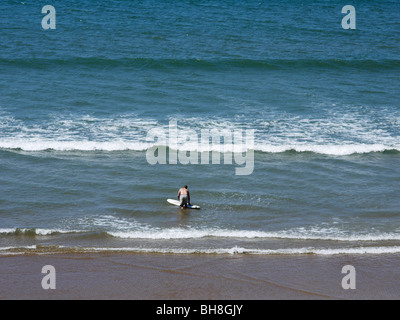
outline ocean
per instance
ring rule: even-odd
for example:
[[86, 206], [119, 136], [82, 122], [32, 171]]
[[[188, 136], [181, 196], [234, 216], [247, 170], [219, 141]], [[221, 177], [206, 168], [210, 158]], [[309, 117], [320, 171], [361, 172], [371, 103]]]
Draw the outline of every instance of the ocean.
[[[3, 0], [0, 8], [0, 255], [115, 252], [216, 255], [368, 255], [400, 253], [400, 90], [400, 3], [388, 0], [355, 3], [357, 29], [343, 29], [341, 23], [346, 2], [318, 1], [124, 1], [51, 1], [56, 10], [56, 29], [43, 30], [42, 4], [30, 1]], [[220, 132], [254, 132], [253, 140], [241, 150], [226, 149], [224, 144], [199, 147], [191, 137], [213, 130]], [[149, 140], [149, 132], [168, 133], [171, 121], [185, 138], [176, 147], [169, 145], [152, 155], [182, 151], [179, 161], [149, 163], [148, 150], [162, 146], [161, 140]], [[188, 184], [192, 203], [202, 206], [200, 210], [182, 210], [167, 203], [166, 198], [177, 198], [178, 189]], [[185, 161], [190, 155], [210, 157], [212, 152], [221, 156], [220, 163]], [[242, 175], [235, 173], [244, 165], [235, 160], [250, 154], [251, 170]]]

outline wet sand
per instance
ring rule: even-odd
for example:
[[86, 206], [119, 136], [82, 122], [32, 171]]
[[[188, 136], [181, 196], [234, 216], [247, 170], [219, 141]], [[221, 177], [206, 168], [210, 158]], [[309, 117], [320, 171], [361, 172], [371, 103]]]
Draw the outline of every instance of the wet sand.
[[[400, 255], [326, 256], [307, 255], [291, 256], [208, 255], [193, 255], [96, 253], [92, 254], [17, 255], [0, 257], [0, 299], [132, 299], [155, 300], [245, 300], [289, 299], [400, 299]], [[44, 276], [41, 272], [44, 265], [53, 265], [56, 271], [56, 290], [43, 290], [41, 283]], [[340, 273], [344, 265], [353, 265], [356, 271], [356, 289], [343, 290], [342, 279], [347, 275]]]

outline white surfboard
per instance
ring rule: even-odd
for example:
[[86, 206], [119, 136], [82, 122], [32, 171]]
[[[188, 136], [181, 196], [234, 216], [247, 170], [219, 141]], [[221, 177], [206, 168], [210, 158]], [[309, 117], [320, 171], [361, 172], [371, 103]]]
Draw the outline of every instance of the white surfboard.
[[[180, 205], [180, 202], [177, 200], [171, 199], [167, 199], [167, 202], [173, 205], [178, 206]], [[188, 205], [187, 208], [192, 209], [200, 209], [200, 206], [196, 205]]]

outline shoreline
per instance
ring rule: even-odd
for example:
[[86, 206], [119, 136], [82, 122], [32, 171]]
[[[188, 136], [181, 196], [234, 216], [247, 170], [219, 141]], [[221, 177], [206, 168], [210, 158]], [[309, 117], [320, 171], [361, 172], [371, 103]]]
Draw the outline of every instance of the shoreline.
[[[218, 255], [135, 253], [116, 253], [58, 254], [0, 256], [0, 300], [49, 300], [53, 299], [74, 300], [86, 299], [101, 300], [260, 300], [269, 300], [360, 299], [375, 300], [400, 298], [399, 286], [400, 282], [398, 266], [400, 262], [400, 254], [319, 256], [315, 255], [269, 256], [233, 255]], [[46, 274], [42, 273], [42, 268], [46, 265], [54, 265], [56, 289], [44, 290], [41, 284]], [[347, 275], [341, 271], [345, 265], [354, 266], [356, 289], [342, 289], [342, 279]]]

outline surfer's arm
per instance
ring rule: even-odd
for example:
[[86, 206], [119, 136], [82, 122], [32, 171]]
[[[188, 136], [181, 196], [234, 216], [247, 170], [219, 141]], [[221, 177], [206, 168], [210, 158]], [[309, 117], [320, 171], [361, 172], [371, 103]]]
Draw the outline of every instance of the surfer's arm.
[[178, 196], [178, 201], [180, 197], [180, 191], [179, 189]]
[[190, 205], [190, 195], [189, 191], [187, 191], [188, 198], [188, 202]]

